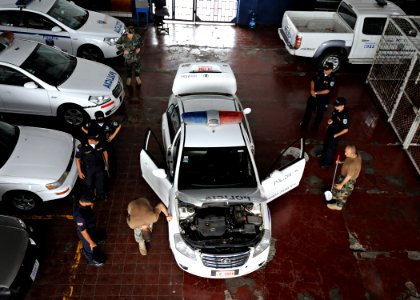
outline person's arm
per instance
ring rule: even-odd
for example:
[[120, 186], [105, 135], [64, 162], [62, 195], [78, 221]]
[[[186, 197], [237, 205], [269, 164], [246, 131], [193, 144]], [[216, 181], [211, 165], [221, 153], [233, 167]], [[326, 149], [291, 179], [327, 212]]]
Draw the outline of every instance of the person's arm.
[[120, 123], [119, 125], [112, 134], [108, 137], [107, 141], [110, 142], [116, 137], [120, 130], [122, 126]]
[[84, 179], [85, 177], [84, 173], [82, 171], [81, 164], [81, 160], [80, 158], [76, 158], [76, 164], [78, 172], [78, 174], [79, 178]]
[[312, 97], [316, 97], [315, 88], [315, 83], [313, 79], [312, 79], [310, 83], [310, 93]]
[[81, 130], [86, 134], [88, 134], [88, 130], [83, 126], [82, 125]]
[[324, 89], [326, 90], [323, 90], [315, 92], [315, 95], [326, 95], [330, 93], [330, 90], [328, 89]]
[[104, 163], [105, 161], [106, 169], [109, 165], [108, 158], [108, 153], [105, 149], [105, 151], [103, 151]]
[[163, 203], [159, 203], [154, 209], [155, 214], [157, 219], [162, 211], [166, 217], [166, 218], [168, 222], [172, 220], [172, 215], [170, 215], [166, 207]]
[[346, 183], [353, 178], [349, 175], [347, 175], [340, 183], [336, 184], [335, 183], [335, 187], [337, 190], [341, 190]]
[[334, 138], [336, 138], [347, 133], [348, 132], [348, 128], [346, 128], [341, 131], [335, 134], [334, 133]]
[[81, 232], [81, 233], [84, 238], [89, 244], [92, 250], [94, 250], [92, 249], [98, 245], [91, 239], [91, 238], [89, 234], [86, 229], [82, 231]]

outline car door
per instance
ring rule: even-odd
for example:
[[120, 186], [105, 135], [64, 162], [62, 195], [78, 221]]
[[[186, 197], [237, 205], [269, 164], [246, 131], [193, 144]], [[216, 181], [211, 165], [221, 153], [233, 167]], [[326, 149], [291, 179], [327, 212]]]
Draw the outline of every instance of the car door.
[[[302, 138], [293, 143], [282, 152], [275, 164], [280, 163], [280, 167], [272, 172], [261, 184], [264, 198], [265, 198], [267, 203], [275, 199], [298, 186], [303, 175], [306, 162], [305, 160], [304, 145], [304, 139]], [[294, 147], [296, 143], [298, 143], [298, 147]]]
[[33, 80], [18, 70], [4, 65], [0, 65], [0, 97], [2, 104], [2, 112], [50, 115], [52, 114], [48, 92]]
[[376, 53], [382, 34], [384, 28], [386, 23], [386, 18], [382, 17], [367, 17], [363, 20], [359, 20], [364, 22], [359, 28], [358, 32], [355, 32], [355, 39], [349, 58], [354, 59], [361, 59], [372, 60]]
[[164, 166], [166, 165], [162, 147], [159, 143], [155, 135], [150, 128], [146, 133], [145, 141], [144, 146], [140, 153], [140, 166], [142, 175], [145, 180], [152, 189], [164, 204], [168, 207], [169, 205], [169, 194], [173, 184], [169, 179], [168, 175], [168, 171]]
[[39, 13], [34, 12], [24, 11], [23, 16], [23, 21], [26, 32], [21, 34], [25, 39], [34, 40], [41, 43], [51, 46], [55, 46], [59, 48], [63, 51], [72, 54], [72, 42], [69, 33], [51, 19]]

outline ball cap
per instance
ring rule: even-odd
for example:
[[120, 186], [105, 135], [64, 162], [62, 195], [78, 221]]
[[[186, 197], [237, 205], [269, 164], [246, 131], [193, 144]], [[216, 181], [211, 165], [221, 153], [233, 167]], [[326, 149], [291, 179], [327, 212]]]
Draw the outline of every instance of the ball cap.
[[95, 141], [99, 140], [100, 135], [99, 134], [96, 130], [89, 130], [87, 136], [88, 139], [93, 140], [97, 140]]
[[79, 201], [85, 203], [93, 203], [94, 198], [91, 192], [84, 192], [81, 196]]
[[326, 62], [323, 67], [324, 70], [332, 70], [333, 68], [333, 64], [330, 62]]
[[95, 117], [96, 121], [101, 122], [105, 119], [104, 113], [102, 111], [99, 111], [95, 112]]
[[127, 32], [131, 34], [135, 33], [135, 27], [133, 26], [128, 26], [127, 28]]
[[334, 105], [334, 106], [338, 106], [345, 105], [347, 101], [344, 97], [339, 97], [335, 100]]

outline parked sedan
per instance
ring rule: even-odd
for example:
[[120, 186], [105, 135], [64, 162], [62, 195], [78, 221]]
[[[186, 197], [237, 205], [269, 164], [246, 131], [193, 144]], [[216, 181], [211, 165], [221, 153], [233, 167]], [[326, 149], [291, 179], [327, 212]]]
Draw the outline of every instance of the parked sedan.
[[14, 39], [10, 32], [0, 37], [0, 112], [30, 114], [48, 116], [57, 116], [70, 125], [78, 126], [90, 119], [94, 119], [95, 112], [102, 111], [105, 116], [110, 116], [121, 106], [124, 96], [124, 92], [121, 79], [117, 72], [106, 65], [69, 55], [55, 48], [31, 41]]
[[71, 1], [63, 0], [44, 0], [40, 1], [22, 0], [2, 0], [0, 4], [0, 31], [13, 31], [18, 38], [31, 40], [43, 43], [52, 46], [57, 46], [65, 52], [81, 57], [92, 60], [99, 61], [105, 58], [111, 58], [120, 55], [116, 47], [116, 42], [125, 30], [125, 26], [123, 22], [111, 16], [96, 12], [83, 9], [75, 4]]
[[43, 202], [55, 199], [63, 198], [70, 194], [76, 182], [78, 175], [75, 160], [75, 150], [79, 142], [70, 135], [60, 131], [42, 128], [22, 126], [16, 126], [0, 121], [0, 200], [9, 202], [16, 208], [23, 211], [32, 210]]
[[32, 236], [33, 235], [32, 228], [27, 226], [22, 220], [15, 217], [0, 215], [0, 292], [0, 299], [23, 299], [35, 278], [37, 274], [40, 265], [37, 258], [38, 252], [38, 248]]

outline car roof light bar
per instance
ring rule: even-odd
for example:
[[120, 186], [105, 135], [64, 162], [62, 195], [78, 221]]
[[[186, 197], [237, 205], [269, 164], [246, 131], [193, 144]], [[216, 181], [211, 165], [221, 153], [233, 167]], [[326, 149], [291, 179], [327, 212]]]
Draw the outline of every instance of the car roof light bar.
[[15, 5], [20, 8], [27, 7], [25, 6], [31, 2], [33, 1], [31, 0], [17, 0], [16, 4]]
[[209, 126], [215, 126], [223, 124], [238, 124], [242, 122], [243, 114], [242, 112], [230, 111], [218, 111], [212, 110], [209, 111], [186, 112], [182, 114], [183, 121], [188, 124], [206, 124]]

